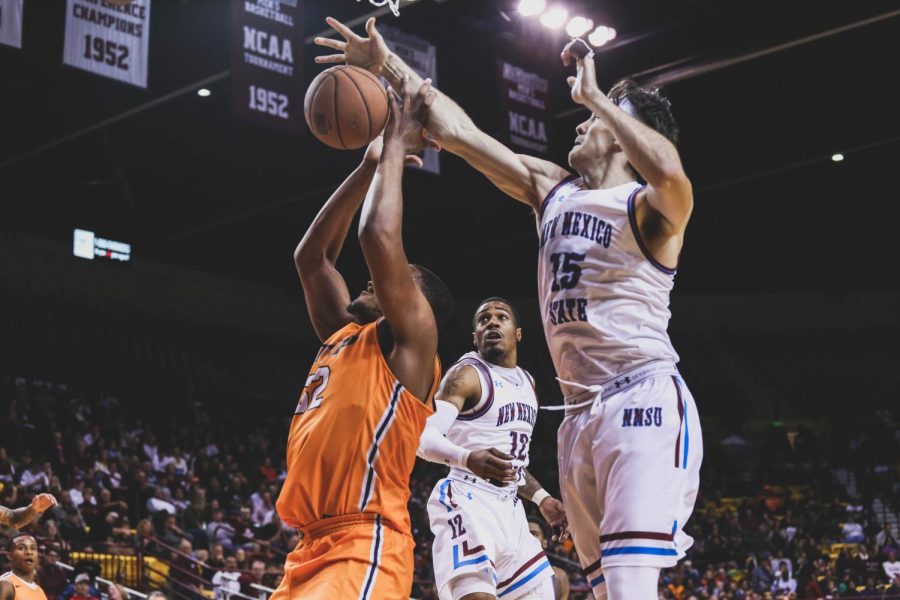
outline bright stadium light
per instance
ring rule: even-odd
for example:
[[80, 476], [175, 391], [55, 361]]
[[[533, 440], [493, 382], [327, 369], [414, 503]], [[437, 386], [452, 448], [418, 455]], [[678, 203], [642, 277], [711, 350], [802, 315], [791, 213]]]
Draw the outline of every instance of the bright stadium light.
[[593, 25], [593, 21], [587, 18], [579, 16], [577, 16], [570, 20], [566, 27], [566, 32], [570, 37], [577, 38], [582, 36], [592, 29]]
[[550, 29], [558, 29], [564, 25], [568, 16], [568, 12], [565, 8], [559, 7], [554, 7], [543, 14], [540, 18], [541, 24]]
[[612, 40], [616, 38], [616, 33], [615, 29], [605, 26], [599, 26], [592, 32], [588, 38], [588, 39], [592, 46], [598, 47], [602, 46]]
[[206, 88], [202, 88], [197, 91], [197, 95], [201, 97], [208, 97], [211, 95], [211, 91]]
[[546, 4], [546, 0], [520, 0], [518, 10], [522, 16], [528, 17], [538, 15], [544, 11]]
[[844, 155], [840, 153], [834, 153], [831, 158], [833, 162], [840, 162], [844, 160]]

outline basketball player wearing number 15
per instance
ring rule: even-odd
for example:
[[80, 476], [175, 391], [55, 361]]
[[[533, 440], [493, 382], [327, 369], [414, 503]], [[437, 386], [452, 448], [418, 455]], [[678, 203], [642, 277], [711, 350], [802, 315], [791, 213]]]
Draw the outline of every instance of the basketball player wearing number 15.
[[[415, 97], [405, 97], [402, 109], [392, 97], [391, 115], [382, 140], [377, 138], [367, 149], [365, 159], [324, 205], [294, 253], [311, 321], [323, 344], [312, 366], [291, 425], [287, 448], [287, 477], [276, 507], [283, 521], [301, 532], [300, 544], [286, 558], [284, 579], [273, 595], [273, 600], [309, 600], [408, 599], [412, 585], [414, 545], [407, 506], [410, 476], [424, 424], [433, 411], [433, 398], [442, 371], [436, 354], [439, 329], [452, 313], [452, 300], [444, 284], [429, 270], [408, 264], [402, 241], [402, 206], [401, 183], [404, 161], [418, 161], [412, 154], [423, 147], [422, 123], [433, 96], [425, 82]], [[348, 287], [334, 266], [353, 219], [362, 204], [358, 237], [372, 277], [366, 289], [351, 303]]]
[[[656, 600], [659, 569], [674, 565], [694, 541], [682, 531], [696, 500], [702, 451], [700, 425], [694, 401], [675, 368], [678, 358], [667, 335], [669, 296], [693, 203], [692, 189], [674, 145], [676, 129], [668, 101], [656, 91], [622, 81], [607, 96], [598, 87], [593, 56], [585, 42], [576, 39], [562, 50], [563, 63], [576, 62], [577, 76], [568, 78], [573, 100], [590, 110], [592, 116], [577, 127], [569, 164], [576, 174], [545, 160], [517, 154], [480, 130], [459, 106], [439, 91], [425, 128], [443, 148], [464, 158], [505, 193], [534, 209], [539, 231], [539, 296], [547, 341], [566, 399], [566, 415], [559, 432], [560, 482], [569, 525], [584, 572], [597, 598], [620, 600]], [[347, 62], [386, 77], [395, 87], [420, 81], [413, 71], [385, 45], [372, 20], [367, 23], [367, 37], [360, 37], [341, 23], [328, 19], [344, 40], [316, 39], [317, 44], [337, 50], [337, 54], [317, 58], [317, 62]]]

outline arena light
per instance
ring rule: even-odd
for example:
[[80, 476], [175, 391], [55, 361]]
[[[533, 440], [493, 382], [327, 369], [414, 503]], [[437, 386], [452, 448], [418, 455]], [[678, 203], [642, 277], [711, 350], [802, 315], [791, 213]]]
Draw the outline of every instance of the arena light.
[[593, 28], [593, 21], [587, 18], [579, 16], [577, 16], [570, 20], [566, 27], [566, 31], [569, 36], [575, 38], [581, 37]]
[[518, 7], [520, 14], [526, 17], [534, 16], [543, 12], [546, 6], [546, 0], [520, 0]]
[[564, 25], [568, 16], [568, 12], [565, 8], [559, 7], [554, 7], [545, 12], [540, 18], [540, 22], [546, 27], [550, 29], [558, 29]]
[[201, 97], [208, 97], [211, 95], [211, 91], [206, 88], [202, 88], [197, 91], [197, 95]]
[[616, 30], [610, 27], [604, 26], [599, 26], [592, 32], [588, 38], [588, 39], [592, 46], [598, 47], [602, 46], [616, 38]]
[[844, 160], [844, 155], [841, 153], [836, 153], [832, 155], [831, 160], [834, 162], [840, 162]]

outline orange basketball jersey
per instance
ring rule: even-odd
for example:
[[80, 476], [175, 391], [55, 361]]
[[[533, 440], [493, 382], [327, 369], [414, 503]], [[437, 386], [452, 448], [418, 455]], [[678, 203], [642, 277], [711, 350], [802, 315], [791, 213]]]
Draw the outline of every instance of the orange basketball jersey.
[[0, 580], [8, 581], [14, 587], [15, 593], [15, 600], [48, 600], [45, 594], [41, 587], [35, 583], [28, 582], [20, 578], [10, 571], [0, 576]]
[[440, 380], [441, 370], [439, 359], [435, 357], [433, 383], [426, 404], [415, 397], [398, 382], [383, 356], [377, 337], [377, 323], [361, 325], [352, 322], [334, 334], [323, 344], [311, 369], [291, 425], [287, 449], [287, 477], [276, 506], [283, 521], [292, 527], [303, 528], [321, 519], [357, 513], [376, 513], [400, 531], [410, 533], [410, 522], [407, 507], [410, 474], [413, 468], [420, 437], [428, 417], [433, 412], [432, 399]]

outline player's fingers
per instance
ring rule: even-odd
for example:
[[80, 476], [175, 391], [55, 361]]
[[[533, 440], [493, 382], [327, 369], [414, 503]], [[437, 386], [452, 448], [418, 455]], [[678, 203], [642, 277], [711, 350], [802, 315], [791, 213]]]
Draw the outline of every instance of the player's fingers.
[[488, 451], [492, 456], [501, 458], [507, 461], [513, 460], [515, 458], [511, 455], [503, 452], [495, 448], [490, 448]]
[[415, 155], [407, 155], [405, 159], [405, 164], [408, 166], [415, 166], [421, 168], [423, 165], [423, 161], [419, 156]]
[[567, 83], [570, 87], [574, 87], [575, 84], [577, 80], [577, 78], [573, 76], [569, 76], [568, 78], [567, 76]]
[[373, 16], [367, 20], [365, 28], [370, 38], [381, 38], [380, 34], [376, 28], [376, 20]]
[[356, 37], [356, 36], [351, 29], [336, 19], [332, 17], [326, 17], [326, 23], [334, 29], [348, 41]]
[[318, 64], [345, 63], [346, 59], [346, 55], [342, 53], [343, 54], [335, 54], [315, 57], [315, 62]]
[[346, 42], [330, 38], [316, 37], [314, 40], [315, 45], [331, 48], [339, 51], [344, 52], [346, 48], [347, 44]]

